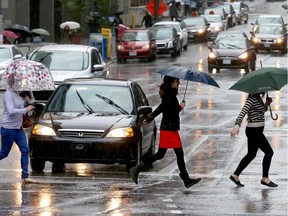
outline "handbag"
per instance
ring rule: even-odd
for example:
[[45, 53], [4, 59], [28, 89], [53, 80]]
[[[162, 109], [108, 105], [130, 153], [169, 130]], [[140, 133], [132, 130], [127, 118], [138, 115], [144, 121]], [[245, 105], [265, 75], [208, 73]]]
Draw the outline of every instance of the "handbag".
[[32, 120], [31, 120], [27, 114], [28, 113], [24, 114], [23, 115], [23, 120], [22, 127], [24, 128], [28, 128], [32, 126], [33, 124]]

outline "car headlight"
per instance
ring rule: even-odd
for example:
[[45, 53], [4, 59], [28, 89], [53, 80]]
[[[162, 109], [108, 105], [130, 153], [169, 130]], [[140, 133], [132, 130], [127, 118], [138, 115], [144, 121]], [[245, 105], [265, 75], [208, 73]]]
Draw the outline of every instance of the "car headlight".
[[146, 44], [141, 48], [144, 49], [150, 49], [150, 46], [148, 42], [147, 44]]
[[220, 31], [222, 29], [219, 27], [215, 27], [215, 31]]
[[280, 43], [279, 44], [284, 42], [284, 39], [282, 38], [277, 38], [276, 41], [276, 43]]
[[217, 58], [217, 55], [215, 53], [211, 52], [209, 52], [208, 57], [211, 59]]
[[247, 59], [248, 57], [248, 53], [246, 52], [242, 54], [238, 57], [241, 59]]
[[38, 124], [37, 124], [33, 127], [32, 134], [35, 135], [50, 136], [56, 136], [56, 135], [53, 129], [50, 127]]
[[253, 37], [252, 40], [252, 42], [257, 43], [261, 42], [260, 41], [260, 39], [256, 37]]
[[119, 50], [124, 50], [124, 47], [122, 45], [118, 45], [117, 48]]
[[133, 128], [129, 127], [125, 128], [120, 128], [114, 129], [109, 132], [106, 137], [114, 138], [129, 137], [133, 137], [134, 135]]
[[169, 41], [168, 44], [168, 48], [172, 48], [173, 46], [173, 41]]
[[198, 32], [200, 34], [204, 33], [205, 30], [203, 29], [199, 29]]

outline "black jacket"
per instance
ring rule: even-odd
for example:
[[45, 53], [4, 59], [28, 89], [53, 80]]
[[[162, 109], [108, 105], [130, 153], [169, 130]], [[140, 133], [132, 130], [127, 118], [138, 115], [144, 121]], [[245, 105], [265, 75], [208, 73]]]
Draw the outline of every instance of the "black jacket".
[[176, 131], [180, 129], [180, 119], [179, 114], [181, 110], [181, 108], [179, 104], [179, 102], [176, 96], [177, 95], [177, 91], [176, 89], [172, 89], [165, 93], [166, 94], [162, 98], [160, 105], [150, 114], [146, 120], [146, 121], [150, 122], [151, 121], [161, 113], [163, 114], [160, 127], [160, 130], [163, 130]]

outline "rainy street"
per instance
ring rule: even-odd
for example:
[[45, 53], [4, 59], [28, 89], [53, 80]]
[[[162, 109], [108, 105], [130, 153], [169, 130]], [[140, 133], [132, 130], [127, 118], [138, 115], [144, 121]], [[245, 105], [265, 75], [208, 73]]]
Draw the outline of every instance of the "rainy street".
[[[280, 91], [269, 92], [269, 96], [274, 100], [271, 106], [274, 115], [278, 115], [278, 120], [272, 120], [268, 111], [265, 116], [266, 123], [264, 132], [274, 151], [269, 176], [273, 182], [278, 184], [278, 188], [271, 188], [261, 185], [263, 152], [258, 151], [257, 156], [243, 172], [241, 176], [241, 181], [246, 187], [238, 188], [229, 178], [247, 151], [245, 131], [246, 120], [242, 125], [239, 135], [235, 138], [230, 138], [230, 132], [241, 109], [245, 102], [247, 94], [242, 92], [228, 89], [237, 81], [244, 76], [244, 70], [229, 70], [224, 69], [219, 73], [213, 72], [212, 77], [219, 83], [219, 88], [193, 82], [188, 83], [186, 97], [186, 106], [180, 115], [181, 121], [180, 135], [182, 140], [187, 170], [192, 178], [203, 178], [198, 184], [186, 190], [180, 176], [173, 150], [169, 150], [163, 159], [154, 163], [152, 167], [140, 174], [137, 186], [131, 179], [124, 165], [115, 164], [111, 165], [99, 164], [66, 164], [65, 173], [57, 174], [51, 172], [52, 163], [46, 162], [44, 173], [29, 173], [40, 184], [33, 184], [21, 185], [20, 153], [15, 144], [8, 157], [0, 161], [0, 216], [13, 215], [33, 216], [72, 215], [101, 215], [122, 216], [145, 215], [243, 215], [270, 215], [281, 216], [287, 215], [287, 199], [288, 195], [287, 180], [287, 141], [288, 135], [287, 130], [288, 88], [286, 84]], [[206, 43], [190, 42], [187, 51], [183, 51], [180, 57], [172, 58], [168, 55], [158, 56], [156, 61], [150, 62], [146, 60], [128, 60], [125, 64], [112, 60], [109, 64], [109, 78], [134, 80], [142, 87], [153, 109], [159, 104], [158, 86], [162, 78], [155, 71], [171, 66], [182, 66], [193, 67], [204, 72], [208, 72], [207, 58], [208, 50]], [[284, 2], [274, 2], [268, 3], [264, 0], [256, 0], [248, 3], [250, 11], [248, 24], [236, 25], [230, 30], [244, 31], [249, 37], [252, 24], [260, 13], [272, 14], [276, 11], [283, 16], [287, 23], [287, 12], [281, 6]], [[262, 67], [287, 67], [287, 54], [261, 52], [257, 53], [257, 61], [256, 70]], [[179, 101], [183, 99], [187, 81], [181, 80], [178, 97]], [[156, 121], [158, 127], [162, 116], [157, 116]], [[4, 92], [0, 92], [1, 101]], [[2, 120], [2, 102], [0, 106]]]

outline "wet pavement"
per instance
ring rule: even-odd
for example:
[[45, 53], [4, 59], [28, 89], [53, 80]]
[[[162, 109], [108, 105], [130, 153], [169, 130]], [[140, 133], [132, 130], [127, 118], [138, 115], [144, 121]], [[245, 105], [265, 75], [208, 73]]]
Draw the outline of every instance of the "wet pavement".
[[[287, 125], [288, 103], [288, 89], [286, 85], [281, 91], [271, 93], [274, 102], [272, 108], [279, 117], [278, 121], [273, 121], [267, 112], [265, 134], [274, 151], [270, 171], [270, 178], [280, 186], [276, 188], [269, 188], [260, 184], [263, 153], [258, 151], [257, 156], [241, 175], [240, 180], [246, 187], [239, 188], [231, 181], [229, 177], [247, 151], [244, 123], [238, 136], [233, 139], [228, 135], [246, 98], [245, 94], [235, 91], [227, 91], [233, 82], [239, 79], [239, 71], [224, 71], [214, 77], [222, 88], [218, 89], [201, 85], [189, 84], [187, 96], [187, 107], [181, 115], [181, 136], [183, 143], [186, 165], [192, 178], [201, 177], [200, 183], [186, 190], [178, 175], [178, 170], [173, 151], [169, 151], [163, 160], [155, 163], [153, 169], [149, 169], [139, 175], [139, 185], [134, 184], [125, 170], [125, 166], [113, 165], [83, 164], [67, 165], [65, 174], [51, 174], [51, 163], [47, 163], [44, 173], [31, 173], [32, 178], [36, 180], [41, 184], [22, 185], [20, 181], [21, 171], [19, 161], [20, 157], [18, 149], [14, 146], [8, 157], [0, 162], [0, 216], [14, 215], [33, 216], [51, 216], [56, 215], [73, 216], [84, 215], [138, 216], [185, 215], [208, 216], [244, 215], [259, 216], [265, 215], [286, 216], [288, 211], [287, 207], [288, 201], [287, 175], [288, 155], [288, 129]], [[143, 86], [151, 104], [155, 107], [158, 102], [157, 91], [155, 91], [156, 75], [151, 72], [152, 66], [142, 64], [142, 69], [132, 61], [124, 72], [115, 66], [120, 77], [131, 76]], [[279, 58], [269, 58], [264, 53], [258, 57], [263, 60], [264, 65], [272, 65], [276, 62], [282, 66], [287, 66], [287, 54], [286, 61]], [[268, 7], [263, 4], [258, 5], [254, 0], [252, 9], [257, 11], [259, 7]], [[184, 85], [181, 84], [179, 95], [183, 95]], [[164, 58], [156, 61], [162, 62]]]

